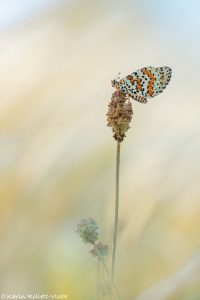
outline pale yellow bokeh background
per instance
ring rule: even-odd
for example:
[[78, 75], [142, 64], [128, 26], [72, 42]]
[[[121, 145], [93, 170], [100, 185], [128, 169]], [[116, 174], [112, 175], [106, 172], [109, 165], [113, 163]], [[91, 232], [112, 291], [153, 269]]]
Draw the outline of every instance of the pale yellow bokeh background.
[[[110, 82], [120, 70], [123, 76], [144, 66], [170, 66], [173, 70], [173, 78], [164, 93], [153, 99], [146, 105], [134, 102], [134, 115], [131, 127], [122, 146], [120, 196], [120, 213], [116, 273], [116, 283], [124, 300], [133, 300], [150, 288], [158, 286], [162, 290], [162, 280], [170, 280], [171, 292], [164, 298], [157, 296], [153, 300], [168, 299], [200, 300], [200, 263], [196, 271], [187, 268], [200, 253], [200, 116], [200, 57], [200, 1], [176, 0], [170, 1], [148, 0], [135, 1], [49, 0], [1, 0], [0, 5], [0, 169], [1, 173], [0, 192], [1, 231], [0, 236], [0, 293], [66, 293], [69, 300], [96, 300], [96, 260], [89, 255], [87, 245], [83, 245], [75, 232], [77, 222], [84, 217], [95, 217], [101, 228], [101, 238], [110, 245], [113, 222], [115, 155], [116, 146], [110, 128], [106, 128], [107, 105], [113, 91]], [[183, 276], [175, 276], [186, 268], [187, 279], [182, 285]], [[140, 299], [153, 299], [149, 296]]]

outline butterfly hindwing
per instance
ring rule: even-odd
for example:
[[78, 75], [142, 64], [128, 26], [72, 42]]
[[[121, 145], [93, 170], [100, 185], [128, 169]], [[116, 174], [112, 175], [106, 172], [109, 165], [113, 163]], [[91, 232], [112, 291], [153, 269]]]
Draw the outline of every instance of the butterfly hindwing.
[[137, 101], [144, 103], [148, 102], [146, 98], [151, 98], [158, 95], [160, 93], [165, 89], [170, 80], [172, 71], [170, 68], [165, 66], [156, 68], [156, 67], [149, 66], [138, 70], [134, 72], [122, 79], [118, 82], [118, 88], [123, 90], [126, 93], [132, 98]]
[[162, 92], [165, 89], [169, 82], [171, 78], [172, 72], [172, 71], [169, 67], [163, 66], [165, 67], [159, 67], [157, 68], [161, 76], [160, 86], [161, 86], [160, 88]]

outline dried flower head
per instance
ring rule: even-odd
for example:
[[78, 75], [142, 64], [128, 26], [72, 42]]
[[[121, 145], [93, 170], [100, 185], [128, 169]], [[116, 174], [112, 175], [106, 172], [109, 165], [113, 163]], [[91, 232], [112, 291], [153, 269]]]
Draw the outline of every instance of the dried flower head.
[[97, 224], [95, 220], [91, 218], [87, 219], [83, 219], [77, 226], [77, 232], [82, 239], [84, 243], [95, 244], [95, 243], [98, 239], [99, 234], [98, 229], [99, 229]]
[[107, 256], [109, 249], [108, 245], [105, 244], [105, 245], [100, 242], [97, 244], [95, 244], [91, 246], [90, 252], [94, 257], [98, 257], [99, 260], [101, 260], [106, 256]]
[[108, 122], [107, 126], [112, 127], [112, 130], [114, 133], [113, 137], [119, 142], [123, 141], [124, 137], [126, 136], [125, 134], [130, 127], [129, 125], [131, 121], [133, 113], [132, 106], [132, 105], [129, 99], [125, 96], [124, 95], [120, 89], [119, 91], [115, 91], [112, 95], [111, 100], [108, 106], [109, 107], [107, 115], [107, 120]]

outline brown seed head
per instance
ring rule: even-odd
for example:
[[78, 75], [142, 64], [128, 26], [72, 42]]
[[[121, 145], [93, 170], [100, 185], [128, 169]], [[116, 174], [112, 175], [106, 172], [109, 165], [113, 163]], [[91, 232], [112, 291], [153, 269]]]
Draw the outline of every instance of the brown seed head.
[[132, 106], [132, 105], [129, 99], [125, 96], [124, 95], [120, 89], [119, 91], [115, 91], [112, 95], [111, 100], [108, 106], [107, 120], [108, 122], [107, 126], [112, 127], [112, 131], [114, 132], [113, 138], [114, 136], [115, 140], [120, 142], [123, 141], [124, 137], [126, 136], [125, 134], [130, 127], [129, 125], [131, 121], [133, 113]]

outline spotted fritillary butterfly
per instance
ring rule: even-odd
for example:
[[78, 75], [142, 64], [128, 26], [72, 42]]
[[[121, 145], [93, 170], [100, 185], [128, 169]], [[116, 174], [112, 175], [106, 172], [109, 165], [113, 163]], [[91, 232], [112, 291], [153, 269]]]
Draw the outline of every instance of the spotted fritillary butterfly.
[[112, 86], [116, 87], [117, 90], [121, 90], [124, 94], [129, 96], [133, 99], [139, 102], [143, 103], [147, 103], [147, 98], [151, 98], [158, 95], [165, 89], [169, 82], [171, 77], [172, 72], [171, 68], [166, 66], [160, 67], [154, 67], [150, 66], [138, 70], [118, 81], [116, 79], [112, 80]]

